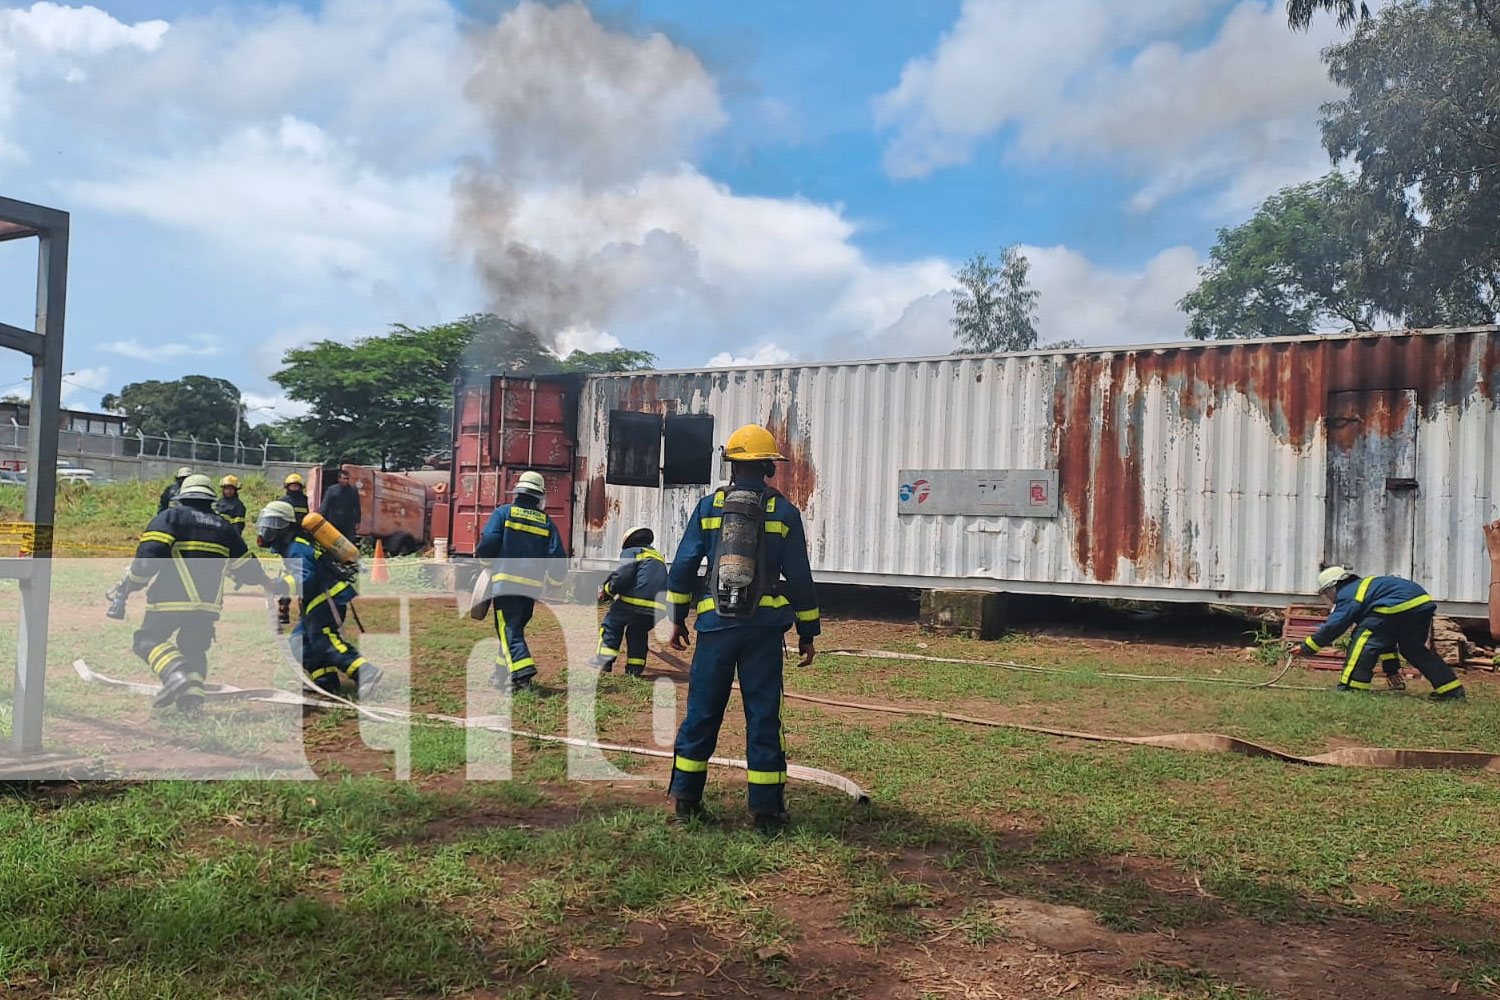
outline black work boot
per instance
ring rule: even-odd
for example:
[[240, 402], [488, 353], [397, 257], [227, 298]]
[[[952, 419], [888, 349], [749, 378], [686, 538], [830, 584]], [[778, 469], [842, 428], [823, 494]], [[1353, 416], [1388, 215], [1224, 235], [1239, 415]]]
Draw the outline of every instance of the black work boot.
[[371, 696], [383, 678], [383, 671], [372, 663], [367, 662], [356, 669], [351, 678], [356, 684], [356, 698], [362, 701]]
[[203, 677], [196, 674], [188, 674], [186, 683], [176, 697], [176, 707], [179, 712], [187, 714], [196, 712], [201, 708], [204, 701]]
[[1433, 701], [1438, 701], [1461, 700], [1466, 699], [1466, 693], [1464, 687], [1461, 686], [1442, 693], [1434, 692], [1429, 695], [1429, 699]]
[[702, 821], [707, 819], [707, 813], [701, 801], [702, 800], [676, 799], [674, 813], [670, 821], [676, 824], [685, 824], [695, 821]]
[[[162, 687], [153, 700], [153, 708], [164, 708], [173, 704], [184, 691], [193, 683], [191, 678], [180, 664], [169, 669], [162, 677]], [[201, 686], [199, 700], [201, 704]]]
[[761, 833], [773, 835], [784, 831], [789, 823], [789, 814], [784, 811], [773, 813], [761, 813], [753, 814], [754, 828]]
[[587, 660], [588, 665], [598, 670], [602, 673], [610, 673], [613, 671], [614, 659], [596, 655]]

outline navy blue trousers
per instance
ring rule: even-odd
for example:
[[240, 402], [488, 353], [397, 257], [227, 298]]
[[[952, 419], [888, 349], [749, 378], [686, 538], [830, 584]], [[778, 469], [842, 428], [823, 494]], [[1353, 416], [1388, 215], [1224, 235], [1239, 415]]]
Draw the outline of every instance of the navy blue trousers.
[[496, 661], [496, 674], [500, 675], [503, 670], [513, 682], [529, 679], [538, 672], [525, 638], [525, 629], [534, 612], [535, 598], [521, 596], [502, 596], [494, 598], [492, 605], [494, 611], [496, 631], [500, 641], [500, 649]]
[[709, 758], [713, 756], [732, 685], [738, 672], [747, 725], [748, 802], [753, 814], [783, 813], [786, 776], [785, 744], [781, 716], [783, 685], [783, 632], [743, 626], [698, 633], [689, 679], [688, 706], [675, 743], [675, 756], [669, 794], [680, 800], [699, 801], [703, 795]]
[[601, 624], [600, 640], [596, 655], [601, 662], [607, 661], [611, 666], [620, 653], [622, 638], [625, 644], [627, 673], [640, 674], [646, 666], [648, 649], [648, 638], [656, 620], [655, 612], [617, 601], [611, 605]]

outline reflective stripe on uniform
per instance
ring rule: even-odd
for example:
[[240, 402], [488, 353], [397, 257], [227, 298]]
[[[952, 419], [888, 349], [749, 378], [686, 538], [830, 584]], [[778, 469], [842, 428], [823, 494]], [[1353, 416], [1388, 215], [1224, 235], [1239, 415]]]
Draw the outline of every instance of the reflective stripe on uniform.
[[309, 672], [309, 677], [315, 681], [327, 675], [336, 673], [336, 668], [332, 666], [325, 666]]
[[725, 492], [721, 490], [715, 492], [712, 503], [712, 506], [718, 508], [723, 508], [725, 501]]
[[768, 771], [746, 770], [747, 779], [750, 784], [767, 785], [786, 784], [788, 774], [784, 771]]
[[1362, 579], [1356, 592], [1355, 599], [1357, 603], [1363, 603], [1370, 585], [1375, 578], [1373, 577], [1367, 577]]
[[1433, 598], [1429, 595], [1425, 594], [1397, 605], [1386, 607], [1378, 607], [1374, 609], [1377, 613], [1388, 615], [1398, 614], [1432, 602]]
[[627, 665], [643, 665], [647, 662], [645, 658], [633, 658], [627, 657]]
[[318, 595], [309, 602], [306, 607], [305, 612], [311, 612], [313, 609], [349, 588], [349, 583], [346, 581], [340, 581], [331, 588]]
[[678, 770], [688, 773], [702, 773], [707, 771], [708, 767], [708, 761], [698, 761], [687, 758], [680, 755], [674, 755], [674, 767]]
[[715, 610], [715, 602], [713, 597], [705, 597], [698, 602], [695, 609], [697, 613], [702, 614]]
[[368, 664], [367, 659], [362, 656], [355, 659], [349, 666], [348, 673], [352, 678], [357, 674], [360, 669]]
[[491, 582], [510, 582], [528, 586], [533, 586], [539, 588], [543, 586], [543, 581], [504, 573], [495, 573], [491, 578]]
[[665, 610], [665, 606], [659, 602], [647, 599], [628, 596], [622, 596], [617, 598], [624, 603], [645, 608], [657, 610]]
[[549, 537], [549, 533], [547, 529], [533, 524], [524, 524], [508, 520], [504, 522], [504, 528], [529, 533], [545, 537]]
[[151, 530], [143, 533], [141, 537], [141, 542], [152, 541], [161, 542], [169, 545], [175, 542], [175, 536], [161, 531]]
[[513, 673], [535, 665], [535, 660], [531, 657], [526, 657], [521, 660], [513, 661], [510, 665], [509, 670]]
[[1456, 679], [1437, 688], [1436, 687], [1434, 693], [1439, 694], [1443, 694], [1462, 687], [1462, 680]]
[[700, 518], [700, 524], [701, 528], [706, 531], [713, 530], [719, 530], [722, 526], [722, 516]]
[[1305, 647], [1310, 651], [1314, 653], [1320, 652], [1324, 647], [1315, 642], [1311, 636], [1309, 636], [1304, 641]]
[[789, 536], [790, 527], [786, 522], [768, 520], [763, 522], [765, 531], [785, 537]]
[[820, 612], [818, 608], [814, 608], [809, 610], [795, 612], [795, 616], [798, 621], [805, 622], [820, 621]]
[[146, 610], [156, 612], [201, 611], [219, 613], [222, 609], [217, 603], [198, 601], [178, 601], [176, 602], [162, 602], [150, 603], [146, 604]]
[[1368, 682], [1350, 680], [1347, 683], [1350, 688], [1358, 690], [1366, 690], [1371, 689], [1372, 685]]
[[213, 542], [197, 541], [178, 541], [174, 543], [174, 548], [180, 551], [195, 552], [205, 552], [224, 557], [228, 557], [230, 553], [228, 546]]
[[[764, 608], [778, 608], [790, 606], [789, 599], [783, 595], [766, 595], [759, 599], [758, 606]], [[709, 596], [701, 599], [696, 606], [695, 610], [700, 614], [715, 610], [716, 605], [713, 597]]]
[[128, 571], [127, 574], [128, 579], [133, 583], [145, 585], [149, 583], [151, 578], [137, 575], [132, 571]]
[[1354, 686], [1350, 679], [1359, 660], [1362, 652], [1371, 634], [1370, 630], [1360, 630], [1357, 634], [1353, 645], [1346, 661], [1346, 665], [1341, 677], [1341, 682]]
[[349, 652], [349, 647], [342, 639], [338, 632], [331, 628], [325, 626], [322, 630], [336, 651], [342, 654]]
[[668, 603], [680, 605], [690, 604], [692, 599], [689, 593], [678, 592], [669, 590], [666, 595]]

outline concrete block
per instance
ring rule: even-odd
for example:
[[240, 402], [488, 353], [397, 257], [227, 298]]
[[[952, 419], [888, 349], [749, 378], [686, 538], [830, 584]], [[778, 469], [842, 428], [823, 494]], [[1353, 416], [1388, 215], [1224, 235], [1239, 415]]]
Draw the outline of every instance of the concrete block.
[[1009, 595], [985, 591], [928, 590], [922, 593], [919, 620], [922, 627], [933, 631], [984, 639], [997, 639], [1005, 633], [1008, 623]]

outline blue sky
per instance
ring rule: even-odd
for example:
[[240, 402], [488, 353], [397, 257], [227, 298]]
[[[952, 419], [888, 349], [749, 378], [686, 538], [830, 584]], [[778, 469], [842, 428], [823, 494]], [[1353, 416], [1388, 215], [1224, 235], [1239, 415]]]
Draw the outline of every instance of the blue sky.
[[[598, 0], [593, 5], [433, 0], [321, 0], [281, 5], [108, 1], [89, 7], [44, 2], [0, 7], [0, 192], [73, 213], [66, 399], [83, 407], [132, 380], [202, 373], [233, 379], [261, 417], [295, 411], [268, 379], [285, 348], [325, 337], [345, 339], [490, 309], [520, 316], [565, 349], [625, 345], [653, 350], [668, 365], [931, 354], [949, 350], [950, 272], [972, 252], [1020, 242], [1033, 263], [1042, 337], [1098, 344], [1166, 341], [1182, 334], [1175, 301], [1190, 288], [1217, 227], [1241, 221], [1266, 194], [1329, 169], [1316, 133], [1317, 105], [1333, 96], [1317, 52], [1339, 36], [1331, 24], [1295, 36], [1271, 0], [951, 0], [923, 2], [705, 4], [688, 0]], [[32, 293], [31, 246], [0, 246], [0, 320], [25, 322]], [[17, 390], [25, 368], [0, 360], [0, 393]]]

